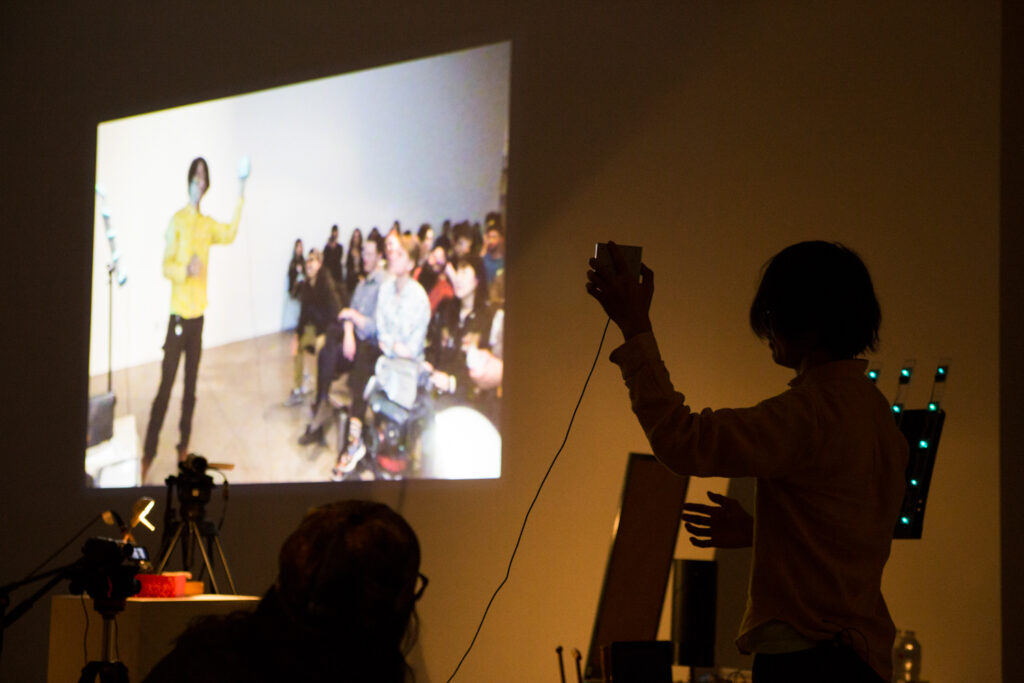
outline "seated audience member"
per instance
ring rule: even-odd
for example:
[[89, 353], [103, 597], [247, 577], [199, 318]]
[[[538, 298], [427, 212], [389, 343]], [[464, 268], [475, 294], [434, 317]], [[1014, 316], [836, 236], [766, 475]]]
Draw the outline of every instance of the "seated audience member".
[[419, 240], [413, 235], [402, 235], [393, 241], [387, 254], [388, 261], [387, 266], [390, 277], [381, 287], [376, 314], [378, 341], [382, 354], [390, 358], [422, 359], [427, 327], [429, 323], [429, 301], [423, 287], [411, 277], [414, 267], [419, 255]]
[[[501, 380], [500, 368], [495, 381], [494, 373], [500, 366], [500, 358], [495, 366], [491, 350], [492, 314], [487, 302], [488, 291], [484, 283], [484, 267], [479, 256], [466, 256], [449, 267], [449, 276], [452, 280], [455, 297], [441, 303], [431, 320], [427, 358], [431, 372], [431, 384], [443, 396], [451, 396], [458, 403], [472, 402], [488, 417], [494, 418], [497, 395], [495, 391]], [[479, 376], [485, 386], [480, 385], [471, 375], [486, 371], [487, 377]]]
[[498, 399], [501, 395], [503, 372], [503, 350], [505, 270], [501, 269], [488, 287], [488, 298], [490, 309], [493, 312], [489, 340], [489, 349], [483, 361], [470, 367], [469, 375], [479, 388], [486, 390], [495, 388]]
[[302, 445], [324, 442], [324, 431], [335, 414], [328, 397], [331, 383], [345, 372], [349, 372], [348, 385], [353, 411], [364, 410], [363, 390], [373, 371], [374, 364], [379, 353], [375, 315], [380, 287], [386, 278], [386, 273], [381, 269], [383, 241], [379, 235], [371, 234], [363, 245], [363, 261], [369, 273], [357, 286], [349, 306], [338, 313], [336, 322], [328, 327], [324, 345], [318, 354], [316, 398], [313, 407], [313, 418], [298, 442]]
[[[414, 235], [403, 235], [392, 240], [387, 256], [387, 267], [390, 277], [380, 287], [375, 316], [375, 325], [380, 356], [392, 361], [408, 361], [416, 365], [417, 373], [424, 356], [425, 339], [430, 318], [429, 300], [422, 286], [410, 276], [419, 255], [419, 241]], [[353, 395], [353, 406], [349, 418], [347, 447], [339, 456], [335, 476], [350, 472], [365, 454], [362, 436], [362, 426], [365, 415], [365, 399], [357, 407]], [[381, 377], [381, 362], [377, 359], [374, 366], [374, 373], [391, 398], [396, 400], [395, 389], [404, 390], [409, 388], [402, 380], [406, 376], [399, 373]], [[415, 384], [410, 389], [415, 399]]]
[[484, 240], [484, 232], [481, 224], [479, 221], [475, 221], [470, 224], [470, 232], [472, 239], [471, 251], [475, 254], [479, 254], [482, 252]]
[[[400, 243], [400, 239], [402, 235], [399, 222], [396, 220], [384, 238], [385, 249], [384, 254], [385, 261], [390, 260], [390, 254], [397, 248]], [[385, 269], [389, 269], [386, 262]]]
[[464, 257], [472, 253], [478, 253], [479, 249], [474, 250], [474, 236], [472, 228], [467, 220], [455, 225], [452, 231], [452, 244], [450, 260], [453, 261]]
[[144, 678], [145, 683], [236, 683], [300, 681], [304, 683], [409, 683], [415, 678], [405, 659], [416, 639], [415, 605], [427, 584], [419, 572], [420, 550], [416, 535], [405, 519], [384, 504], [368, 501], [346, 500], [311, 509], [280, 549], [278, 577], [253, 612], [241, 611], [225, 616], [207, 617], [187, 629], [178, 639], [175, 648]]
[[345, 269], [345, 281], [348, 292], [353, 292], [359, 282], [366, 274], [362, 258], [362, 251], [363, 239], [361, 230], [358, 227], [353, 230], [349, 243], [348, 252], [346, 256]]
[[302, 390], [304, 358], [303, 351], [314, 354], [329, 326], [334, 323], [341, 310], [344, 302], [330, 273], [322, 265], [322, 255], [317, 249], [311, 249], [305, 267], [307, 279], [298, 285], [301, 308], [296, 334], [292, 339], [291, 351], [294, 358], [294, 381], [293, 388], [286, 403], [290, 405], [296, 405], [302, 402]]
[[305, 260], [303, 243], [301, 239], [296, 239], [288, 269], [288, 288], [289, 296], [293, 299], [298, 299], [298, 291], [297, 284], [306, 279], [305, 268]]
[[418, 230], [417, 236], [420, 242], [421, 252], [421, 257], [417, 266], [421, 267], [425, 264], [426, 259], [433, 249], [435, 236], [432, 226], [428, 223], [423, 223]]
[[443, 246], [438, 245], [431, 250], [424, 263], [414, 271], [413, 276], [423, 287], [428, 294], [432, 314], [436, 310], [439, 303], [455, 295], [446, 271], [448, 263], [447, 254]]
[[[384, 235], [380, 231], [377, 226], [373, 226], [368, 235], [366, 239], [380, 239], [383, 245]], [[382, 250], [382, 258], [384, 257], [384, 253]]]
[[504, 269], [505, 261], [505, 240], [499, 214], [491, 212], [487, 218], [487, 226], [484, 237], [484, 243], [482, 251], [482, 256], [486, 274], [486, 281], [488, 285], [492, 283], [500, 270]]
[[330, 231], [329, 238], [323, 249], [323, 265], [330, 273], [335, 283], [343, 283], [342, 261], [343, 255], [343, 248], [338, 239], [338, 225], [333, 225]]

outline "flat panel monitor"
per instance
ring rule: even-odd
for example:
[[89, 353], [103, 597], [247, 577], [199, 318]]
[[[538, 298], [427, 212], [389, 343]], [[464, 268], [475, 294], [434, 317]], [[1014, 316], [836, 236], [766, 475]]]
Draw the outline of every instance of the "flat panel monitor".
[[656, 639], [677, 540], [682, 506], [685, 502], [688, 480], [669, 471], [651, 455], [631, 453], [628, 460], [620, 507], [613, 529], [611, 546], [584, 674], [588, 681], [602, 679], [602, 648], [621, 641], [652, 641]]

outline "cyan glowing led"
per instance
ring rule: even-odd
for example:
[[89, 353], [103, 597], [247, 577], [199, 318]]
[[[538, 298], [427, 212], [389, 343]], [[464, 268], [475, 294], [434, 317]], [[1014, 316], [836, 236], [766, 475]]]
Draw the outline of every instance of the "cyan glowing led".
[[938, 409], [938, 403], [934, 402], [930, 402], [928, 405], [928, 409], [931, 411], [937, 411]]
[[901, 522], [906, 525], [910, 525], [910, 520], [908, 517], [904, 516], [902, 517], [901, 518]]
[[915, 479], [911, 479], [909, 483], [910, 483], [911, 486], [916, 486], [918, 485], [918, 481]]
[[901, 375], [904, 377], [909, 377], [911, 376], [911, 372], [910, 368], [903, 368], [901, 371]]
[[874, 370], [870, 370], [868, 373], [868, 377], [873, 380], [878, 378], [878, 371]]
[[895, 413], [900, 413], [903, 407], [899, 404], [894, 404], [892, 407], [892, 411]]
[[919, 441], [919, 447], [922, 449], [927, 449], [928, 447], [928, 443], [927, 441], [923, 439]]

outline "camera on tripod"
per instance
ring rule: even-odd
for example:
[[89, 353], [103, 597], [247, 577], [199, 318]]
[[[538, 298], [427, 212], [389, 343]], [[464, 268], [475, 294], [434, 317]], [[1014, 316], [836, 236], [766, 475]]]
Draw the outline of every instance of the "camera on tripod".
[[[176, 546], [181, 545], [183, 560], [183, 569], [202, 579], [204, 570], [207, 574], [214, 593], [220, 592], [214, 572], [212, 559], [215, 550], [219, 557], [232, 593], [237, 593], [219, 538], [219, 528], [206, 519], [206, 505], [211, 500], [214, 483], [212, 477], [206, 473], [208, 469], [218, 470], [231, 469], [232, 465], [209, 463], [205, 457], [192, 453], [179, 463], [179, 474], [166, 477], [167, 497], [159, 564], [156, 568], [157, 573], [162, 573]], [[198, 574], [192, 571], [197, 547], [202, 560], [202, 565]], [[180, 516], [173, 506], [175, 497], [179, 502]], [[227, 481], [225, 476], [223, 497], [227, 500]]]
[[[166, 480], [167, 487], [177, 489], [177, 497], [184, 517], [191, 519], [194, 515], [199, 514], [198, 520], [203, 518], [205, 505], [210, 501], [214, 483], [212, 477], [206, 473], [209, 465], [205, 457], [191, 453], [185, 460], [179, 463], [179, 474], [169, 476]], [[172, 501], [169, 494], [168, 505]]]

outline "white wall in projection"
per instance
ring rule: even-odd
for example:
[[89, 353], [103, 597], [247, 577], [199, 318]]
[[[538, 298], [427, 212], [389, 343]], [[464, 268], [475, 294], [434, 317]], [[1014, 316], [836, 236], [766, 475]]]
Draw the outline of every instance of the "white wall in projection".
[[201, 155], [209, 162], [211, 186], [201, 205], [202, 212], [224, 222], [231, 218], [238, 192], [237, 168], [240, 157], [249, 155], [252, 165], [239, 232], [234, 244], [212, 248], [210, 259], [204, 349], [275, 332], [288, 326], [285, 274], [294, 239], [303, 237], [306, 247], [322, 245], [332, 224], [338, 224], [343, 244], [357, 225], [365, 234], [375, 225], [385, 232], [395, 218], [414, 231], [423, 221], [438, 226], [445, 218], [479, 220], [498, 207], [500, 175], [508, 128], [510, 43], [504, 43], [107, 122], [98, 125], [96, 182], [106, 196], [96, 200], [89, 374], [93, 376], [107, 372], [108, 291], [106, 266], [110, 259], [101, 211], [109, 211], [128, 284], [114, 290], [113, 366], [115, 370], [159, 360], [169, 312], [170, 284], [161, 274], [165, 232], [172, 215], [187, 203], [187, 172], [191, 159]]

